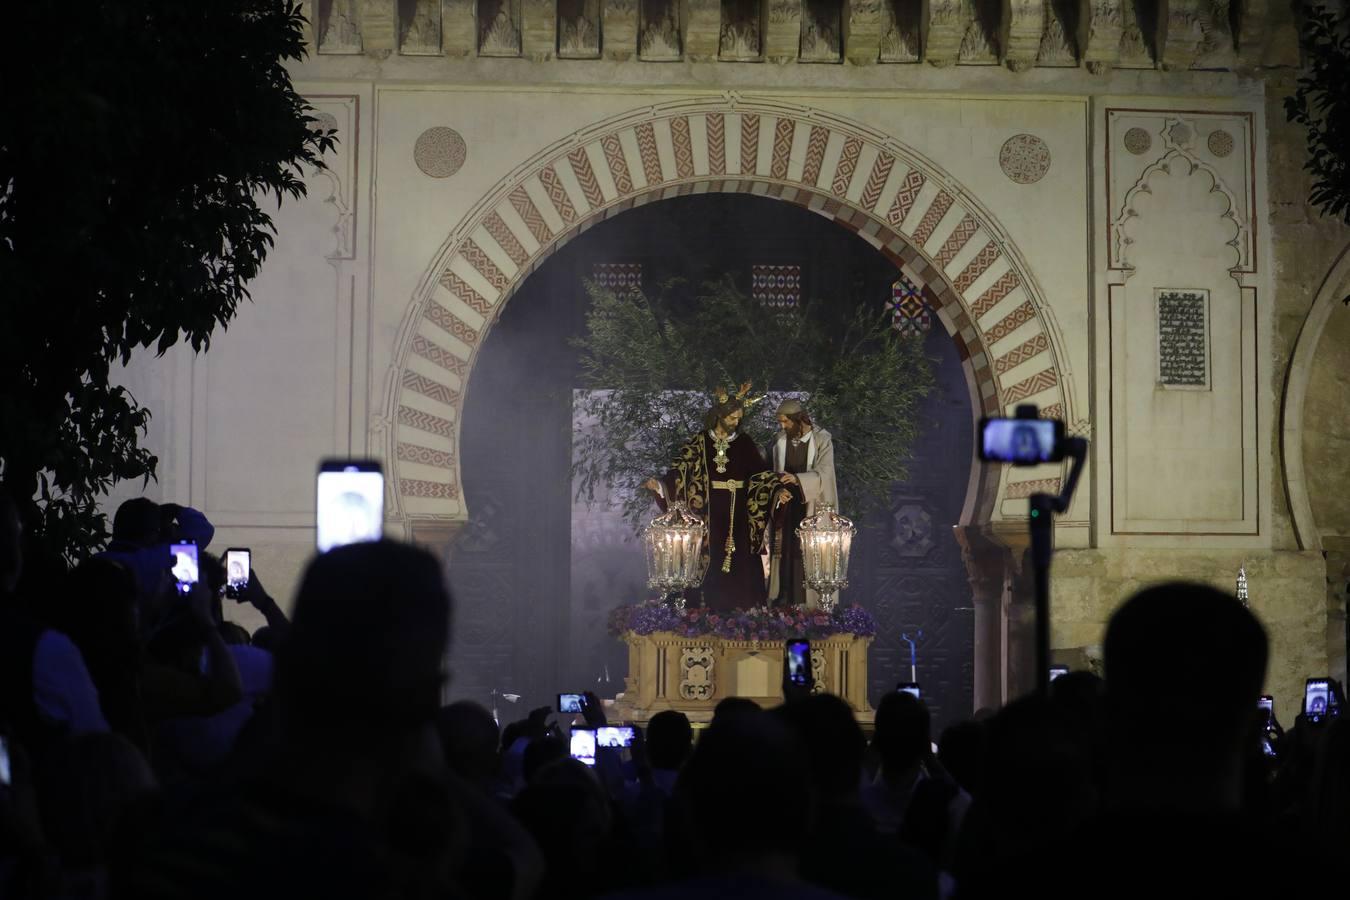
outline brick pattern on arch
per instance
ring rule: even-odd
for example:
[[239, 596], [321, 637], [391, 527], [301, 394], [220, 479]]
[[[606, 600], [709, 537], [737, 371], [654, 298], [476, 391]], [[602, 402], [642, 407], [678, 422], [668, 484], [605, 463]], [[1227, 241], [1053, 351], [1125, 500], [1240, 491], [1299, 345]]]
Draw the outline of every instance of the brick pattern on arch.
[[[403, 513], [411, 518], [463, 518], [456, 445], [465, 386], [484, 335], [511, 294], [557, 248], [593, 224], [645, 202], [698, 192], [746, 193], [791, 202], [830, 219], [866, 240], [922, 288], [925, 299], [956, 343], [984, 415], [1010, 411], [1018, 402], [1033, 402], [1063, 417], [1066, 396], [1050, 333], [999, 229], [951, 177], [898, 145], [828, 116], [773, 105], [709, 101], [700, 105], [683, 101], [620, 120], [612, 128], [588, 128], [586, 139], [565, 142], [540, 155], [525, 172], [499, 187], [455, 233], [399, 350], [402, 370], [392, 401], [393, 482]], [[1005, 488], [1005, 499], [1021, 491], [1015, 484]]]

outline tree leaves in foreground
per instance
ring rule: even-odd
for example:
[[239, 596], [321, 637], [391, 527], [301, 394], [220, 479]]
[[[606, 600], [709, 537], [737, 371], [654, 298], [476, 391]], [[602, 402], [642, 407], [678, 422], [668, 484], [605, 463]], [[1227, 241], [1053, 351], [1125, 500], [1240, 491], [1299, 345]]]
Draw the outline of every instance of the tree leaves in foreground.
[[816, 423], [833, 435], [842, 512], [857, 517], [888, 502], [892, 483], [905, 480], [912, 445], [920, 428], [917, 407], [934, 383], [919, 337], [900, 337], [879, 308], [812, 301], [793, 311], [768, 310], [725, 279], [693, 289], [679, 281], [667, 282], [649, 296], [635, 292], [616, 293], [591, 284], [586, 334], [577, 340], [584, 386], [590, 390], [578, 408], [593, 425], [575, 435], [573, 471], [580, 495], [590, 500], [607, 488], [615, 491], [635, 529], [650, 512], [650, 499], [638, 486], [648, 478], [665, 472], [678, 447], [701, 428], [715, 387], [753, 381], [755, 395], [770, 393], [745, 419], [742, 427], [763, 448], [776, 431], [775, 408], [783, 395], [803, 396]]
[[162, 354], [182, 339], [205, 351], [214, 329], [231, 321], [273, 242], [274, 226], [263, 204], [303, 196], [305, 167], [320, 167], [334, 136], [313, 130], [307, 103], [294, 90], [284, 63], [304, 55], [301, 6], [293, 0], [121, 0], [83, 3], [20, 3], [7, 10], [5, 22], [14, 37], [0, 66], [0, 383], [0, 477], [22, 507], [28, 528], [51, 550], [74, 558], [100, 546], [107, 532], [98, 499], [118, 480], [153, 478], [157, 459], [139, 444], [150, 414], [109, 377], [141, 347]]
[[1326, 215], [1340, 218], [1350, 225], [1350, 29], [1323, 5], [1304, 7], [1300, 31], [1304, 68], [1294, 94], [1284, 100], [1287, 118], [1306, 127], [1308, 158], [1303, 168], [1314, 176], [1309, 201]]

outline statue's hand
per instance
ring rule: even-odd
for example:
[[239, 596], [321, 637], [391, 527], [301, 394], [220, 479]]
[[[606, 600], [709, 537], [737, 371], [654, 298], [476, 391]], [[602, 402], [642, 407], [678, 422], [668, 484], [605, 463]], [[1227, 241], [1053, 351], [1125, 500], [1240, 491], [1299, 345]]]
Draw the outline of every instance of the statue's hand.
[[660, 482], [656, 478], [651, 478], [644, 482], [642, 486], [646, 489], [654, 493], [659, 494], [662, 492], [662, 487]]
[[796, 475], [791, 473], [783, 473], [780, 477], [780, 482], [784, 484], [798, 484], [798, 479]]

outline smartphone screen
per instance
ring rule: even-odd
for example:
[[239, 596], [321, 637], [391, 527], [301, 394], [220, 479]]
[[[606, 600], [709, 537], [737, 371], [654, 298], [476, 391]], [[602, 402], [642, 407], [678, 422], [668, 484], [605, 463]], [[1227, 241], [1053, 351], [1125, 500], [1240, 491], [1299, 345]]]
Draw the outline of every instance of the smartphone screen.
[[789, 640], [786, 645], [787, 678], [792, 684], [807, 687], [812, 686], [811, 660], [810, 645], [808, 640]]
[[1068, 674], [1069, 670], [1069, 666], [1051, 666], [1049, 672], [1049, 681], [1052, 682], [1062, 675]]
[[579, 728], [571, 730], [570, 737], [570, 754], [572, 758], [576, 759], [589, 766], [594, 766], [595, 762], [597, 737], [596, 730]]
[[171, 571], [176, 581], [177, 589], [180, 594], [187, 594], [198, 580], [199, 575], [198, 552], [197, 544], [190, 542], [170, 544]]
[[1262, 695], [1258, 701], [1258, 708], [1264, 710], [1273, 716], [1273, 697], [1269, 695]]
[[322, 463], [317, 479], [316, 528], [318, 551], [323, 552], [347, 544], [378, 540], [382, 537], [384, 493], [384, 479], [379, 462], [364, 460], [330, 460]]
[[631, 748], [635, 735], [634, 728], [630, 726], [604, 726], [596, 729], [595, 740], [597, 747], [606, 748]]
[[582, 714], [583, 695], [579, 693], [561, 693], [557, 695], [557, 712], [560, 714]]
[[12, 785], [12, 777], [11, 764], [7, 740], [4, 736], [0, 736], [0, 785], [7, 786]]
[[897, 685], [897, 690], [910, 694], [917, 699], [921, 699], [921, 691], [919, 683], [915, 682], [903, 682]]
[[226, 577], [226, 596], [236, 598], [241, 596], [248, 585], [251, 575], [251, 554], [248, 549], [240, 548], [226, 549], [225, 557]]
[[1064, 433], [1063, 423], [1056, 420], [1046, 419], [1000, 418], [985, 417], [981, 419], [980, 459], [987, 461], [1011, 463], [1015, 465], [1030, 465], [1058, 461], [1063, 458], [1062, 444]]
[[1309, 722], [1320, 722], [1327, 716], [1331, 700], [1330, 695], [1330, 684], [1328, 679], [1308, 679], [1305, 683], [1305, 691], [1304, 712]]

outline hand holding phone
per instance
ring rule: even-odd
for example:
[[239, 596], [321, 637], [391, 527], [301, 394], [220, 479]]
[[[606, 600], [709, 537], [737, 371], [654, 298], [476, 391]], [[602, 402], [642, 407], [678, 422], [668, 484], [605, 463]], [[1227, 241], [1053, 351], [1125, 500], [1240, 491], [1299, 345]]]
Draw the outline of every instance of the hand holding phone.
[[225, 595], [229, 598], [241, 601], [251, 581], [251, 551], [246, 548], [229, 548], [225, 553], [226, 582]]
[[1329, 678], [1308, 678], [1305, 683], [1304, 713], [1309, 723], [1318, 724], [1331, 716], [1331, 690]]
[[631, 726], [602, 726], [595, 729], [596, 748], [626, 749], [631, 747], [635, 738], [635, 729]]
[[1064, 456], [1064, 424], [1058, 420], [1034, 418], [1022, 418], [982, 417], [980, 424], [980, 458], [985, 461], [1010, 463], [1016, 466], [1029, 466], [1062, 460]]
[[171, 544], [169, 548], [170, 568], [175, 581], [176, 591], [180, 596], [187, 595], [199, 579], [199, 570], [198, 547], [194, 542], [179, 542]]
[[805, 696], [810, 694], [814, 686], [811, 659], [810, 641], [803, 639], [791, 639], [786, 642], [784, 661], [784, 685], [785, 695], [790, 699], [794, 696]]
[[384, 479], [380, 463], [373, 460], [325, 460], [320, 466], [316, 486], [316, 526], [317, 548], [321, 553], [346, 544], [379, 540], [382, 536], [384, 493]]
[[594, 766], [596, 762], [596, 730], [585, 728], [573, 728], [570, 735], [570, 756], [588, 766]]

